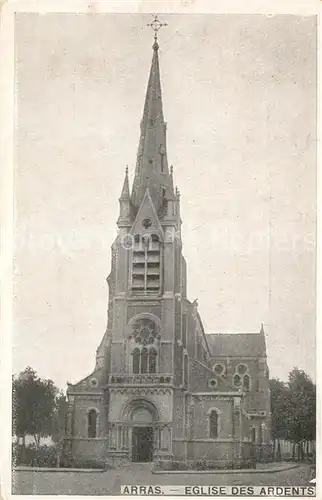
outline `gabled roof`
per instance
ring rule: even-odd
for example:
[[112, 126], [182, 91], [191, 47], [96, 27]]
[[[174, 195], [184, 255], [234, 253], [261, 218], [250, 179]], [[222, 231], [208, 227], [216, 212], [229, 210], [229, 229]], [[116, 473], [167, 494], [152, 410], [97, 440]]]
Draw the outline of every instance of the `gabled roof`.
[[260, 333], [242, 333], [230, 334], [220, 333], [206, 334], [206, 339], [208, 343], [209, 349], [213, 357], [235, 356], [237, 357], [241, 356], [250, 357], [261, 357], [266, 356], [266, 349], [264, 332]]
[[[151, 234], [155, 232], [163, 237], [163, 230], [160, 224], [159, 219], [149, 192], [149, 190], [147, 187], [144, 197], [140, 206], [131, 230], [131, 234], [141, 234], [143, 229], [144, 231], [145, 234]], [[151, 226], [147, 229], [143, 228], [142, 221], [145, 218], [149, 218], [151, 222]]]

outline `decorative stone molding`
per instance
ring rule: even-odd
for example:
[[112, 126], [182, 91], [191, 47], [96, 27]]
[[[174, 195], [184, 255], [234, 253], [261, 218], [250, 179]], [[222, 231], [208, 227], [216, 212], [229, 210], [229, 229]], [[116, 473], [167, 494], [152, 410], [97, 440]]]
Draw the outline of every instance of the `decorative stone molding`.
[[268, 412], [263, 410], [247, 410], [247, 412], [248, 416], [252, 418], [259, 417], [266, 417], [268, 416]]
[[121, 388], [110, 388], [110, 393], [113, 394], [121, 394], [146, 395], [150, 395], [154, 394], [161, 395], [165, 395], [167, 394], [172, 395], [172, 389], [168, 388], [151, 387], [151, 388], [146, 387], [146, 388], [129, 387], [125, 388], [123, 387], [119, 387]]
[[238, 439], [228, 438], [193, 438], [189, 439], [185, 438], [173, 438], [173, 441], [178, 442], [192, 442], [219, 443], [228, 443], [239, 442], [239, 437]]
[[213, 393], [208, 392], [192, 393], [191, 396], [196, 399], [205, 400], [212, 400], [216, 399], [221, 400], [231, 400], [236, 397], [240, 398], [244, 395], [241, 393], [232, 392], [230, 393], [217, 391]]
[[120, 374], [116, 373], [114, 374], [110, 374], [109, 379], [109, 386], [115, 386], [122, 385], [124, 388], [124, 384], [129, 385], [157, 385], [167, 385], [173, 383], [173, 376], [170, 374]]
[[77, 441], [96, 441], [94, 442], [103, 441], [108, 441], [108, 438], [106, 437], [95, 437], [97, 438], [80, 437], [71, 436], [67, 438], [70, 440]]
[[195, 398], [199, 401], [207, 401], [222, 400], [231, 401], [233, 397], [229, 396], [217, 396], [217, 394], [215, 392], [211, 395], [203, 395], [195, 396]]
[[128, 301], [132, 304], [130, 305], [134, 307], [139, 307], [146, 306], [148, 301], [148, 305], [151, 306], [159, 306], [161, 305], [161, 301], [156, 301], [153, 299], [149, 299], [149, 296], [148, 296], [141, 301], [136, 298], [130, 297], [128, 297]]

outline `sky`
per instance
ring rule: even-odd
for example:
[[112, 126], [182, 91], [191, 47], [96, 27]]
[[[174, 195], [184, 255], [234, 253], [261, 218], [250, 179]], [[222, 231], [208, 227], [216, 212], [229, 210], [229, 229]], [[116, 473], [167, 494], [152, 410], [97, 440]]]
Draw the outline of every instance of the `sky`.
[[[297, 366], [315, 378], [316, 293], [315, 276], [316, 186], [316, 18], [285, 15], [168, 15], [159, 18], [169, 24], [159, 32], [159, 51], [164, 112], [167, 123], [168, 158], [181, 194], [183, 249], [188, 265], [188, 295], [191, 300], [198, 298], [199, 310], [206, 332], [258, 332], [262, 322], [265, 328], [270, 375], [286, 380], [292, 367]], [[117, 234], [118, 202], [126, 165], [133, 180], [144, 99], [152, 55], [153, 33], [146, 26], [153, 16], [137, 14], [36, 14], [16, 13], [15, 235], [13, 368], [16, 373], [31, 365], [41, 376], [52, 378], [61, 389], [90, 374], [95, 365], [95, 353], [106, 328], [108, 291], [105, 279], [110, 271], [110, 247]]]

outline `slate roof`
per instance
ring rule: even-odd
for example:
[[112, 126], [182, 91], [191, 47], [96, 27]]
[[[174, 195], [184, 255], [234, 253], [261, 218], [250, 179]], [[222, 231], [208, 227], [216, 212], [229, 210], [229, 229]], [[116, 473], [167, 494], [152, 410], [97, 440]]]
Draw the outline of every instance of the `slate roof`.
[[206, 334], [206, 337], [211, 355], [215, 357], [228, 356], [238, 356], [261, 357], [266, 356], [266, 352], [265, 337], [263, 333], [239, 333], [233, 334], [216, 333], [212, 334]]

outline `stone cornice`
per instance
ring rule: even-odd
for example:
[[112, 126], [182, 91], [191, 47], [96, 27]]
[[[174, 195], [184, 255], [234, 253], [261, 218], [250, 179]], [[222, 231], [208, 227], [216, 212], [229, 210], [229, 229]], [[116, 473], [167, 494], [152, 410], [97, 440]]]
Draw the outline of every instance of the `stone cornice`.
[[79, 397], [81, 396], [86, 398], [101, 399], [104, 397], [104, 393], [103, 391], [98, 393], [99, 392], [81, 391], [70, 392], [72, 391], [68, 392], [68, 396], [75, 396]]
[[209, 359], [213, 360], [212, 363], [215, 360], [226, 361], [227, 359], [240, 360], [252, 360], [256, 361], [261, 360], [267, 360], [267, 356], [253, 356], [233, 355], [229, 355], [221, 356], [211, 355], [210, 354]]
[[215, 392], [199, 392], [191, 393], [191, 396], [195, 397], [206, 396], [216, 397], [217, 396], [236, 397], [243, 397], [244, 394], [240, 392], [225, 392], [217, 391]]

